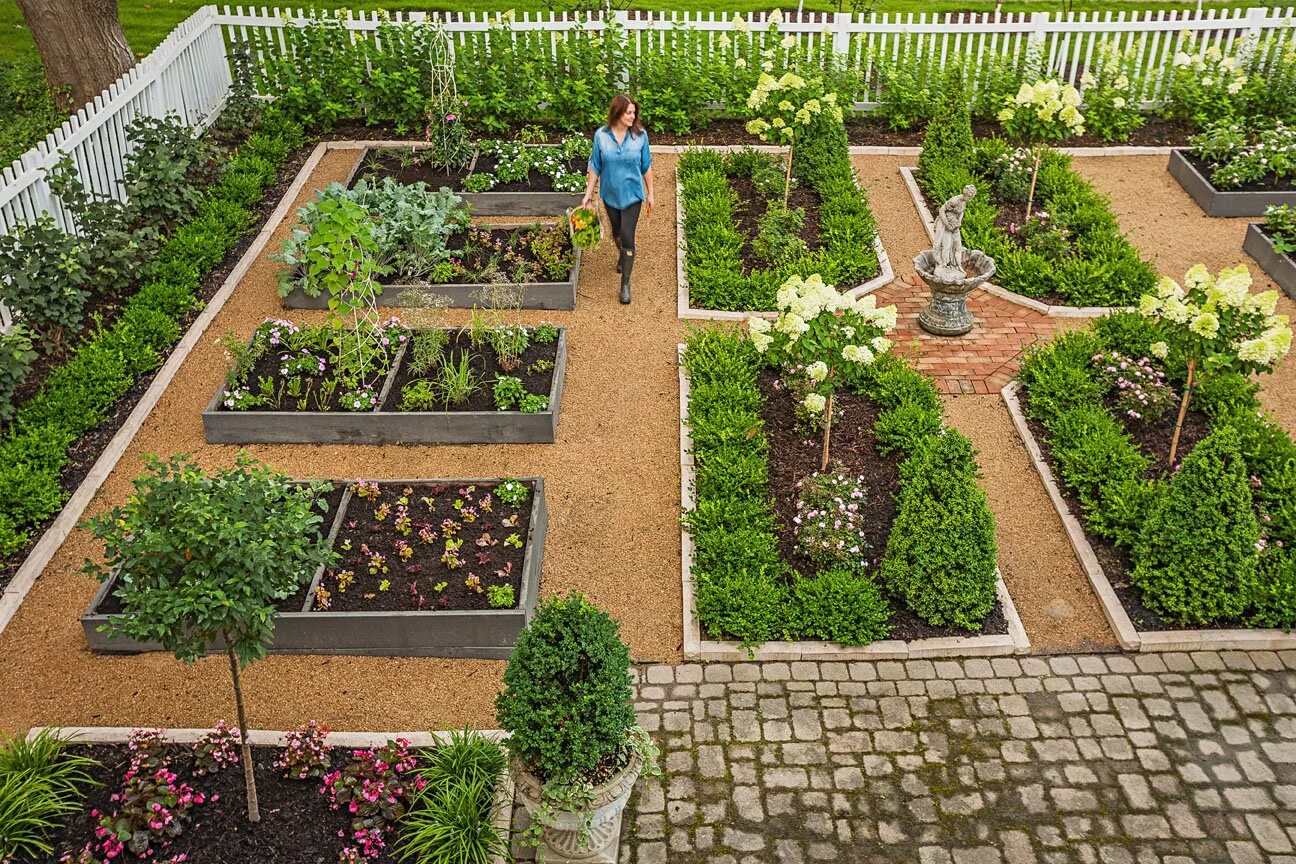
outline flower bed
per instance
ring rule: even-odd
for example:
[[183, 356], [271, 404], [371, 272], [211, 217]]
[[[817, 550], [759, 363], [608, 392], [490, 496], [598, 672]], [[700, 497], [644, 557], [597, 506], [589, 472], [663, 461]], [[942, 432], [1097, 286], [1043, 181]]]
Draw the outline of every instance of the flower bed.
[[[1217, 361], [1201, 367], [1177, 438], [1175, 410], [1188, 368], [1178, 349], [1167, 349], [1165, 328], [1128, 313], [1097, 321], [1091, 328], [1060, 337], [1025, 360], [1018, 384], [1004, 392], [1086, 570], [1124, 647], [1145, 650], [1184, 650], [1296, 646], [1296, 637], [1276, 629], [1296, 627], [1296, 520], [1291, 511], [1296, 443], [1278, 426], [1262, 415], [1253, 381]], [[1242, 314], [1263, 316], [1277, 295], [1273, 292], [1246, 299]], [[1289, 337], [1264, 335], [1240, 353], [1257, 361], [1272, 340]], [[1218, 292], [1245, 290], [1246, 276], [1221, 274]], [[1209, 275], [1190, 272], [1189, 284]]]
[[[130, 850], [131, 836], [147, 840], [148, 859], [163, 864], [315, 864], [326, 862], [390, 864], [407, 848], [420, 847], [421, 860], [441, 860], [445, 845], [425, 847], [430, 825], [444, 825], [452, 801], [461, 826], [492, 863], [502, 861], [514, 793], [501, 746], [489, 733], [334, 733], [313, 721], [290, 733], [252, 731], [248, 734], [262, 817], [256, 824], [248, 821], [239, 729], [221, 723], [213, 730], [135, 730], [95, 727], [54, 731], [76, 739], [62, 745], [55, 761], [82, 760], [87, 781], [80, 784], [71, 802], [75, 810], [45, 835], [52, 852], [39, 858], [19, 856], [14, 864], [55, 861], [80, 864], [141, 859]], [[161, 826], [150, 830], [134, 797], [146, 791], [154, 794], [143, 802]], [[362, 785], [392, 799], [377, 803], [357, 794]]]
[[[328, 514], [323, 525], [339, 558], [335, 565], [319, 569], [310, 581], [279, 602], [271, 653], [507, 658], [519, 633], [535, 610], [547, 522], [543, 479], [525, 478], [521, 480], [389, 480], [348, 484], [336, 480], [325, 500]], [[113, 595], [116, 578], [102, 584], [80, 622], [91, 651], [120, 654], [162, 650], [160, 645], [98, 632], [121, 605]]]
[[552, 326], [489, 325], [480, 317], [470, 328], [407, 331], [394, 319], [384, 324], [372, 343], [362, 339], [355, 343], [327, 325], [299, 328], [287, 321], [266, 321], [245, 346], [226, 343], [235, 355], [231, 371], [203, 412], [204, 432], [209, 443], [553, 443], [556, 435], [567, 356], [566, 330]]
[[1296, 130], [1279, 123], [1268, 130], [1221, 123], [1190, 139], [1190, 148], [1172, 150], [1168, 167], [1171, 174], [1210, 217], [1260, 216], [1269, 206], [1296, 205], [1296, 166], [1289, 155], [1296, 146]]
[[572, 136], [555, 146], [532, 145], [496, 140], [481, 141], [467, 166], [445, 170], [430, 165], [417, 145], [406, 147], [379, 147], [366, 149], [349, 185], [361, 178], [376, 182], [390, 176], [402, 183], [425, 182], [431, 186], [446, 186], [459, 194], [475, 215], [543, 216], [557, 214], [580, 204], [585, 186], [590, 148], [589, 138]]
[[[734, 335], [702, 331], [682, 347], [682, 460], [683, 464], [686, 656], [715, 660], [745, 659], [751, 647], [759, 659], [793, 659], [834, 656], [895, 657], [1015, 653], [1028, 644], [997, 571], [992, 517], [977, 483], [974, 452], [964, 436], [944, 428], [939, 398], [930, 382], [892, 355], [880, 356], [834, 396], [839, 409], [832, 426], [834, 461], [827, 472], [820, 472], [821, 441], [805, 432], [785, 376], [766, 366], [751, 344]], [[826, 526], [809, 490], [817, 485], [844, 508], [843, 526]], [[822, 554], [808, 555], [816, 539], [854, 562], [844, 568]]]
[[825, 124], [822, 133], [799, 144], [793, 152], [792, 176], [796, 184], [784, 209], [782, 200], [785, 178], [782, 158], [750, 150], [726, 156], [713, 151], [691, 150], [682, 156], [677, 167], [681, 246], [681, 315], [688, 310], [773, 311], [776, 290], [790, 276], [816, 272], [835, 285], [862, 286], [882, 273], [884, 256], [877, 238], [877, 227], [864, 192], [857, 186], [848, 153], [845, 131], [841, 124]]

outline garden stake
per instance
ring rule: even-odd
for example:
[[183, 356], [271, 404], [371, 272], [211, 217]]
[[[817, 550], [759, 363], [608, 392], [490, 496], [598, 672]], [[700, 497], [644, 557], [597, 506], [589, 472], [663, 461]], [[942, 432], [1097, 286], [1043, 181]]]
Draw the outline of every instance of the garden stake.
[[1178, 443], [1190, 398], [1196, 363], [1196, 357], [1191, 357], [1188, 362], [1187, 382], [1185, 388], [1171, 442], [1168, 465], [1173, 466], [1176, 454]]
[[821, 466], [820, 470], [823, 471], [827, 470], [829, 459], [829, 453], [830, 435], [832, 422], [834, 395], [831, 392], [827, 398], [825, 409], [825, 425], [822, 444]]
[[230, 633], [223, 634], [231, 671], [236, 702], [237, 720], [239, 728], [247, 798], [248, 818], [251, 823], [260, 823], [259, 805], [253, 768], [251, 747], [249, 741], [240, 678], [239, 665], [233, 645], [234, 641]]
[[1033, 198], [1035, 193], [1038, 175], [1042, 161], [1042, 147], [1036, 146], [1033, 150], [1033, 157], [1032, 174], [1024, 218], [1024, 222], [1029, 222], [1033, 207]]

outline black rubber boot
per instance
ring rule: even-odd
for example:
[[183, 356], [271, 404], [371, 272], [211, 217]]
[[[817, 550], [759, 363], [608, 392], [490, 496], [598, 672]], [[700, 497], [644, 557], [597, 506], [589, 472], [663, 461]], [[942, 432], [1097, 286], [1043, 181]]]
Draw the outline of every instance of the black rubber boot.
[[631, 303], [631, 277], [634, 261], [634, 250], [621, 249], [618, 270], [621, 274], [620, 303], [627, 304]]
[[615, 266], [615, 272], [620, 273], [622, 272], [622, 257], [623, 252], [620, 238], [614, 234], [612, 238], [617, 250], [617, 262]]

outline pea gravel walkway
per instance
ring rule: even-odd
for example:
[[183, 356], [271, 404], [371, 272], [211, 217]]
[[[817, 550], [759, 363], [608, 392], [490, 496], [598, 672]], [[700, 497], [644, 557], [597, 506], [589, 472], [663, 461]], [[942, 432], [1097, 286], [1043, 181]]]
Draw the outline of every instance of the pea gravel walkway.
[[934, 662], [720, 664], [640, 667], [636, 710], [662, 749], [664, 776], [641, 781], [630, 802], [622, 832], [623, 862], [634, 864], [765, 864], [769, 862], [1121, 862], [1296, 862], [1296, 653], [1239, 653], [1079, 656]]

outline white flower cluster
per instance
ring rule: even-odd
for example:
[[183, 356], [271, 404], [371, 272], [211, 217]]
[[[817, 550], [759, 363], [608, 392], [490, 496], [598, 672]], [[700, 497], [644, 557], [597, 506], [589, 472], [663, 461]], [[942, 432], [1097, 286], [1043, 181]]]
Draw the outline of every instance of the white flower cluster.
[[[1254, 295], [1248, 292], [1253, 281], [1245, 264], [1224, 269], [1214, 278], [1203, 265], [1197, 264], [1186, 273], [1183, 286], [1165, 276], [1158, 282], [1156, 294], [1142, 295], [1139, 305], [1139, 312], [1146, 317], [1155, 317], [1182, 327], [1201, 339], [1213, 340], [1219, 337], [1226, 321], [1237, 323], [1224, 330], [1229, 343], [1215, 348], [1234, 353], [1239, 360], [1267, 368], [1289, 352], [1292, 342], [1292, 333], [1286, 316], [1275, 314], [1278, 294], [1272, 290]], [[1159, 342], [1150, 347], [1153, 356], [1164, 357], [1168, 352], [1168, 345]]]
[[1185, 49], [1177, 51], [1173, 61], [1175, 68], [1190, 69], [1198, 73], [1200, 82], [1203, 87], [1209, 88], [1223, 86], [1229, 94], [1238, 94], [1245, 85], [1248, 77], [1245, 71], [1238, 68], [1236, 57], [1224, 56], [1222, 50], [1214, 44], [1199, 53], [1195, 53], [1191, 35]]
[[1065, 125], [1070, 133], [1079, 135], [1084, 133], [1084, 119], [1079, 110], [1081, 99], [1079, 91], [1073, 86], [1055, 79], [1042, 79], [1033, 84], [1023, 83], [1017, 93], [999, 113], [998, 118], [1001, 123], [1008, 123], [1018, 118], [1018, 112], [1031, 111], [1043, 123], [1059, 122]]
[[796, 126], [808, 127], [820, 114], [841, 123], [842, 111], [833, 92], [823, 93], [822, 82], [818, 79], [808, 82], [799, 75], [789, 72], [777, 78], [764, 71], [760, 76], [756, 87], [748, 97], [747, 106], [752, 112], [763, 115], [747, 122], [747, 131], [768, 141], [791, 141], [796, 137]]

